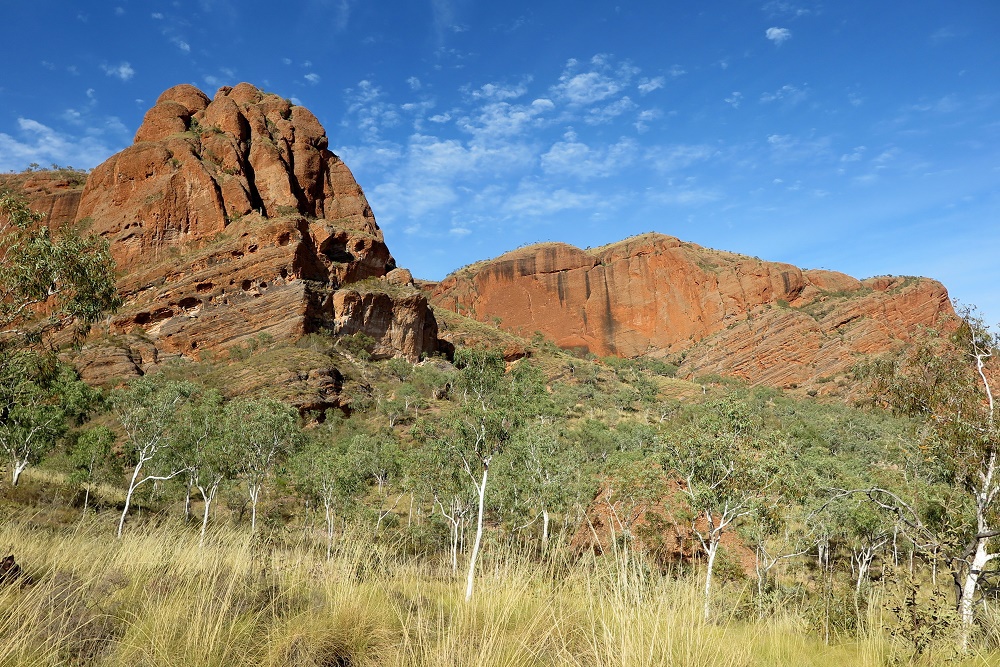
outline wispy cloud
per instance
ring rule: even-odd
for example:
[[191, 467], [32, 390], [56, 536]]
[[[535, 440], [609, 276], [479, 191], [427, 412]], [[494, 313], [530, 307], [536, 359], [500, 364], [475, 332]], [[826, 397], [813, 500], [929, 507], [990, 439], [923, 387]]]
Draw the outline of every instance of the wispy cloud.
[[771, 0], [763, 5], [762, 10], [766, 13], [773, 17], [787, 17], [796, 18], [816, 13], [816, 10], [797, 3], [789, 2], [785, 0]]
[[105, 119], [102, 124], [92, 126], [80, 137], [55, 130], [33, 119], [18, 118], [19, 136], [15, 137], [5, 133], [0, 133], [0, 171], [18, 171], [33, 163], [45, 165], [55, 163], [83, 168], [95, 167], [119, 148], [111, 144], [104, 134], [109, 125], [114, 132], [120, 131], [122, 126], [117, 118]]
[[526, 94], [528, 90], [527, 84], [531, 81], [529, 79], [518, 84], [511, 85], [488, 83], [470, 92], [471, 97], [477, 100], [481, 99], [490, 100], [508, 100], [520, 98]]
[[654, 147], [648, 150], [644, 158], [646, 162], [657, 171], [668, 173], [687, 168], [696, 163], [706, 161], [718, 153], [716, 148], [706, 144], [676, 144], [672, 145]]
[[545, 153], [541, 156], [541, 165], [544, 172], [550, 175], [569, 176], [581, 180], [586, 180], [614, 175], [634, 162], [639, 152], [638, 144], [633, 139], [623, 138], [610, 146], [593, 148], [578, 140], [576, 133], [570, 131], [565, 135], [564, 140], [556, 143]]
[[347, 112], [348, 117], [344, 119], [343, 124], [349, 124], [353, 121], [355, 127], [367, 136], [368, 140], [374, 140], [380, 138], [382, 127], [392, 127], [398, 125], [400, 121], [397, 106], [387, 101], [381, 88], [368, 80], [362, 80], [356, 86], [345, 91], [345, 95], [349, 101]]
[[792, 34], [790, 30], [786, 28], [774, 27], [770, 27], [765, 32], [766, 38], [779, 46], [792, 37]]
[[319, 83], [321, 79], [320, 75], [313, 73], [309, 73], [303, 76], [309, 83], [315, 85]]
[[743, 96], [741, 92], [735, 91], [729, 96], [723, 100], [735, 109], [739, 108], [743, 100]]
[[651, 78], [644, 78], [640, 80], [637, 86], [640, 93], [644, 95], [661, 88], [665, 85], [665, 78], [661, 76], [650, 79]]
[[760, 98], [761, 103], [769, 103], [778, 101], [793, 105], [802, 102], [807, 96], [807, 91], [792, 84], [786, 84], [775, 91], [763, 93]]
[[599, 54], [593, 57], [586, 66], [581, 67], [581, 63], [575, 59], [569, 60], [556, 85], [552, 86], [551, 91], [554, 97], [576, 106], [585, 106], [601, 102], [615, 96], [626, 88], [639, 70], [627, 62], [615, 65], [610, 56]]
[[123, 81], [127, 81], [133, 78], [135, 71], [127, 61], [116, 65], [110, 65], [106, 64], [102, 65], [103, 71], [108, 75], [119, 79]]
[[347, 29], [350, 19], [350, 15], [352, 7], [352, 0], [334, 0], [334, 27], [337, 32], [343, 32]]

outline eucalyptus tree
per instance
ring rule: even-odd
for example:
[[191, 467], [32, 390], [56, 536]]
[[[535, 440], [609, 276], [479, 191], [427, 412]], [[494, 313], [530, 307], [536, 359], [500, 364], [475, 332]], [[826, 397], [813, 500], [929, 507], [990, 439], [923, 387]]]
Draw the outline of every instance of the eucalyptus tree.
[[175, 428], [178, 409], [199, 389], [193, 383], [166, 380], [161, 375], [138, 377], [124, 388], [117, 390], [111, 396], [112, 411], [120, 424], [125, 435], [124, 447], [127, 462], [133, 469], [129, 479], [124, 506], [118, 525], [117, 536], [121, 537], [126, 517], [137, 489], [147, 482], [169, 480], [188, 471], [188, 466], [184, 461], [178, 446]]
[[534, 419], [525, 425], [514, 438], [505, 468], [509, 468], [508, 485], [516, 490], [524, 510], [515, 520], [524, 526], [526, 518], [531, 522], [541, 517], [541, 547], [543, 551], [548, 547], [553, 513], [565, 512], [576, 498], [580, 478], [579, 473], [583, 461], [579, 450], [568, 446], [560, 431], [560, 427], [551, 418]]
[[542, 410], [544, 389], [539, 372], [528, 363], [522, 361], [507, 373], [505, 361], [498, 353], [474, 349], [461, 351], [456, 357], [456, 366], [461, 369], [457, 389], [459, 405], [450, 433], [446, 438], [447, 446], [475, 491], [477, 500], [476, 531], [471, 551], [466, 587], [466, 600], [471, 599], [474, 587], [475, 570], [481, 547], [486, 509], [487, 486], [493, 461], [504, 451], [517, 429], [521, 427], [527, 417]]
[[251, 531], [256, 531], [257, 508], [263, 486], [272, 473], [279, 459], [292, 451], [300, 437], [298, 413], [288, 405], [270, 398], [238, 398], [226, 404], [224, 414], [226, 429], [227, 446], [236, 464], [236, 472], [246, 485], [251, 507]]
[[390, 431], [380, 431], [373, 433], [358, 433], [349, 440], [347, 452], [352, 466], [363, 472], [366, 479], [374, 483], [377, 490], [378, 506], [375, 530], [379, 529], [383, 520], [390, 514], [404, 495], [400, 492], [392, 506], [388, 504], [389, 486], [398, 481], [402, 473], [402, 461], [403, 455], [395, 435]]
[[22, 473], [28, 466], [36, 463], [53, 449], [58, 441], [67, 431], [70, 419], [83, 415], [95, 401], [98, 394], [79, 379], [74, 369], [68, 365], [60, 362], [52, 355], [23, 349], [7, 351], [0, 366], [0, 448], [6, 457], [12, 485], [16, 486]]
[[364, 473], [357, 465], [357, 461], [348, 452], [342, 442], [331, 441], [326, 433], [306, 435], [305, 443], [289, 462], [294, 484], [303, 495], [323, 506], [325, 530], [327, 559], [331, 558], [337, 515], [345, 513], [354, 502], [363, 485]]
[[714, 567], [723, 535], [738, 525], [766, 495], [776, 479], [779, 442], [764, 437], [761, 415], [749, 398], [730, 394], [701, 406], [687, 421], [666, 437], [662, 461], [664, 470], [676, 474], [680, 482], [680, 491], [691, 512], [691, 532], [697, 538], [706, 556], [706, 574], [704, 592], [704, 614], [707, 620], [711, 613], [711, 595]]
[[203, 546], [213, 503], [223, 482], [235, 476], [237, 454], [231, 440], [226, 437], [226, 423], [221, 417], [224, 412], [223, 397], [220, 391], [212, 389], [201, 389], [193, 394], [190, 399], [179, 410], [174, 428], [179, 458], [184, 463], [188, 476], [188, 485], [185, 507], [187, 513], [191, 487], [197, 489], [202, 499], [202, 518], [200, 530], [199, 546]]
[[6, 191], [0, 191], [0, 347], [18, 347], [36, 342], [52, 329], [75, 321], [83, 330], [106, 312], [115, 310], [122, 302], [115, 288], [114, 265], [106, 241], [94, 236], [81, 238], [68, 229], [54, 232], [42, 223], [44, 216], [32, 210], [22, 196]]
[[[925, 427], [917, 444], [926, 463], [934, 468], [942, 480], [963, 491], [969, 498], [973, 513], [962, 545], [950, 555], [956, 584], [957, 602], [962, 625], [961, 650], [968, 651], [975, 618], [974, 603], [982, 576], [989, 564], [1000, 556], [993, 539], [1000, 535], [1000, 429], [996, 417], [995, 379], [1000, 371], [998, 360], [1000, 341], [973, 309], [965, 309], [960, 322], [949, 335], [930, 335], [917, 343], [903, 356], [874, 363], [864, 370], [874, 399], [896, 411], [924, 418]], [[909, 527], [933, 540], [915, 509], [895, 496], [877, 494], [881, 502], [904, 519]]]
[[113, 431], [106, 426], [96, 426], [80, 433], [69, 453], [73, 468], [71, 479], [76, 483], [83, 484], [85, 491], [83, 513], [87, 511], [92, 486], [100, 479], [115, 476], [120, 477], [122, 471], [120, 458], [114, 448], [117, 438]]

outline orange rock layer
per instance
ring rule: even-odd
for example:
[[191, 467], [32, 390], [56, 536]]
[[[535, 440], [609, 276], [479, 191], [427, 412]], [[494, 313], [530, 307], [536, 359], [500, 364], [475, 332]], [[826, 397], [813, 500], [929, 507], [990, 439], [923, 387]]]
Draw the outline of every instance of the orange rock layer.
[[848, 370], [860, 354], [882, 353], [908, 338], [917, 326], [935, 326], [941, 317], [955, 316], [945, 288], [929, 279], [877, 278], [861, 281], [832, 271], [804, 271], [794, 266], [704, 248], [659, 234], [647, 234], [605, 247], [587, 251], [555, 243], [527, 247], [465, 269], [430, 287], [432, 304], [485, 321], [499, 321], [501, 328], [527, 337], [539, 331], [563, 348], [577, 348], [601, 355], [637, 356], [650, 355], [682, 359], [681, 372], [689, 376], [713, 373], [739, 376], [750, 382], [778, 386], [802, 384]]
[[[197, 357], [205, 351], [218, 352], [264, 334], [283, 340], [326, 328], [336, 333], [362, 332], [376, 339], [375, 355], [416, 358], [437, 350], [437, 324], [424, 296], [414, 288], [408, 272], [397, 270], [365, 197], [347, 166], [328, 149], [328, 138], [314, 115], [305, 108], [246, 84], [221, 88], [212, 100], [194, 86], [180, 85], [165, 91], [146, 115], [133, 144], [92, 170], [82, 191], [55, 182], [54, 172], [36, 174], [40, 184], [20, 184], [36, 209], [50, 212], [50, 224], [74, 220], [79, 228], [107, 239], [121, 276], [118, 285], [126, 304], [107, 324], [106, 332], [151, 340], [153, 350], [124, 349], [119, 353], [83, 355], [95, 381], [106, 379], [101, 368], [117, 372], [132, 367], [134, 375], [168, 355]], [[351, 285], [371, 279], [388, 287], [377, 299], [370, 284], [364, 298]]]

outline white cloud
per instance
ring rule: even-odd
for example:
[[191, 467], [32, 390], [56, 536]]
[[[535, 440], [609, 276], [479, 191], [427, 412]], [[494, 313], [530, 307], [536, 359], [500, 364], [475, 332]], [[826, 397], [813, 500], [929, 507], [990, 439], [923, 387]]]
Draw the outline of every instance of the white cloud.
[[586, 123], [593, 125], [603, 124], [608, 123], [625, 113], [638, 107], [627, 95], [618, 100], [602, 107], [589, 109], [584, 119]]
[[162, 20], [165, 16], [161, 13], [157, 12], [151, 14], [151, 17], [156, 20]]
[[123, 62], [118, 65], [102, 65], [102, 68], [107, 75], [118, 78], [123, 81], [128, 81], [134, 76], [135, 72], [134, 70], [128, 62]]
[[743, 97], [742, 92], [734, 91], [730, 96], [724, 99], [724, 101], [735, 109], [739, 107], [742, 103]]
[[448, 113], [443, 113], [441, 114], [437, 114], [428, 118], [429, 121], [436, 123], [445, 123], [451, 120], [451, 115]]
[[934, 45], [938, 45], [955, 39], [958, 35], [954, 28], [950, 26], [945, 26], [940, 28], [930, 35], [929, 41]]
[[462, 227], [453, 227], [449, 230], [449, 234], [459, 237], [464, 237], [472, 233], [470, 229]]
[[637, 87], [640, 93], [644, 95], [663, 87], [665, 83], [665, 80], [663, 76], [650, 79], [646, 78], [641, 79]]
[[575, 133], [568, 132], [562, 141], [553, 144], [549, 151], [541, 156], [541, 164], [543, 171], [550, 175], [569, 176], [583, 180], [611, 176], [633, 163], [638, 154], [638, 146], [634, 140], [623, 138], [611, 146], [598, 148], [593, 148], [577, 140]]
[[773, 0], [766, 3], [762, 8], [762, 10], [772, 16], [790, 16], [795, 18], [812, 14], [813, 10], [782, 0]]
[[415, 76], [410, 76], [406, 81], [406, 82], [412, 91], [420, 90], [422, 86], [421, 82], [419, 78]]
[[121, 16], [125, 14], [125, 10], [122, 6], [117, 6], [114, 11], [115, 15], [117, 16]]
[[289, 58], [285, 57], [286, 58], [282, 58], [281, 62], [285, 65], [291, 65], [293, 61]]
[[29, 163], [48, 164], [56, 163], [75, 166], [79, 168], [92, 168], [104, 160], [119, 148], [108, 144], [104, 134], [119, 131], [121, 124], [117, 118], [102, 119], [82, 136], [75, 136], [57, 131], [32, 119], [18, 118], [18, 126], [20, 133], [17, 138], [6, 133], [0, 133], [0, 172], [24, 169]]
[[185, 41], [177, 37], [173, 37], [175, 38], [171, 38], [171, 42], [180, 50], [185, 53], [190, 53], [191, 49], [190, 45]]
[[521, 83], [513, 86], [498, 84], [488, 83], [471, 92], [472, 99], [477, 99], [496, 100], [500, 101], [512, 99], [516, 99], [523, 96], [527, 93], [527, 85], [525, 81]]
[[303, 76], [308, 82], [314, 85], [318, 84], [321, 79], [320, 75], [313, 73], [309, 73]]
[[548, 99], [537, 99], [529, 104], [511, 104], [507, 102], [491, 102], [475, 110], [472, 115], [459, 118], [458, 125], [461, 129], [473, 135], [477, 141], [494, 141], [516, 136], [545, 122], [544, 115], [555, 107]]
[[845, 163], [852, 162], [857, 162], [862, 159], [867, 149], [864, 145], [853, 147], [852, 152], [844, 154], [840, 157], [840, 161]]
[[770, 27], [765, 32], [766, 38], [778, 45], [780, 45], [792, 37], [791, 31], [786, 28]]
[[702, 187], [698, 186], [695, 178], [686, 178], [677, 183], [672, 179], [667, 182], [666, 187], [650, 194], [649, 199], [654, 202], [663, 205], [672, 206], [695, 207], [723, 199], [723, 194], [716, 189]]
[[601, 101], [618, 93], [621, 89], [621, 85], [616, 81], [597, 72], [588, 72], [574, 75], [563, 75], [560, 79], [560, 83], [552, 89], [557, 95], [564, 98], [573, 104], [586, 105]]
[[772, 93], [763, 93], [760, 98], [760, 103], [768, 103], [778, 101], [793, 105], [797, 104], [804, 100], [807, 96], [807, 90], [791, 84], [787, 84]]
[[657, 109], [647, 109], [642, 111], [637, 115], [635, 123], [633, 124], [637, 131], [642, 132], [647, 130], [650, 122], [657, 119], [662, 116], [662, 112]]
[[[355, 87], [346, 90], [345, 94], [349, 101], [347, 115], [352, 118], [358, 130], [367, 135], [369, 141], [378, 139], [381, 134], [382, 128], [393, 127], [399, 124], [401, 120], [396, 106], [384, 100], [385, 96], [381, 88], [368, 80], [362, 80]], [[348, 125], [350, 122], [346, 117], [342, 124]]]
[[713, 157], [718, 152], [714, 147], [704, 144], [678, 144], [674, 145], [656, 147], [648, 151], [644, 161], [657, 170], [664, 173], [671, 172], [686, 168], [696, 163], [705, 161]]
[[767, 137], [767, 142], [771, 150], [772, 158], [778, 163], [797, 162], [801, 163], [832, 159], [830, 147], [831, 141], [829, 137], [811, 137], [802, 139], [785, 134], [772, 134]]
[[336, 0], [334, 4], [335, 16], [334, 22], [336, 31], [339, 32], [343, 32], [347, 28], [350, 18], [351, 4], [352, 4], [351, 0]]
[[524, 181], [519, 185], [517, 190], [503, 202], [502, 213], [518, 218], [532, 217], [536, 218], [549, 216], [569, 210], [591, 210], [599, 205], [602, 197], [596, 193], [590, 192], [577, 192], [564, 188], [558, 188], [552, 189], [531, 181]]
[[615, 96], [630, 85], [632, 79], [638, 74], [639, 70], [627, 62], [616, 65], [612, 62], [612, 57], [605, 54], [598, 54], [591, 58], [589, 71], [578, 72], [581, 63], [574, 59], [569, 60], [559, 78], [559, 83], [550, 88], [555, 98], [576, 106], [585, 106], [606, 100]]

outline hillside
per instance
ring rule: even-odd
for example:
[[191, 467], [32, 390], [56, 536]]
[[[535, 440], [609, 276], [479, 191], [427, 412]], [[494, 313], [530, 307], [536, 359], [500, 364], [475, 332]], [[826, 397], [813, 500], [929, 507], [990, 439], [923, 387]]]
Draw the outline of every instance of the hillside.
[[732, 375], [754, 384], [782, 387], [823, 384], [846, 371], [865, 355], [879, 355], [904, 345], [918, 327], [933, 327], [955, 315], [944, 286], [925, 278], [877, 277], [861, 281], [833, 271], [800, 269], [794, 266], [705, 248], [660, 234], [648, 234], [600, 248], [583, 250], [564, 244], [550, 243], [526, 247], [458, 271], [441, 282], [424, 285], [433, 304], [487, 322], [497, 322], [502, 329], [528, 337], [538, 331], [564, 348], [573, 348], [603, 356], [653, 356], [676, 362], [683, 376]]

